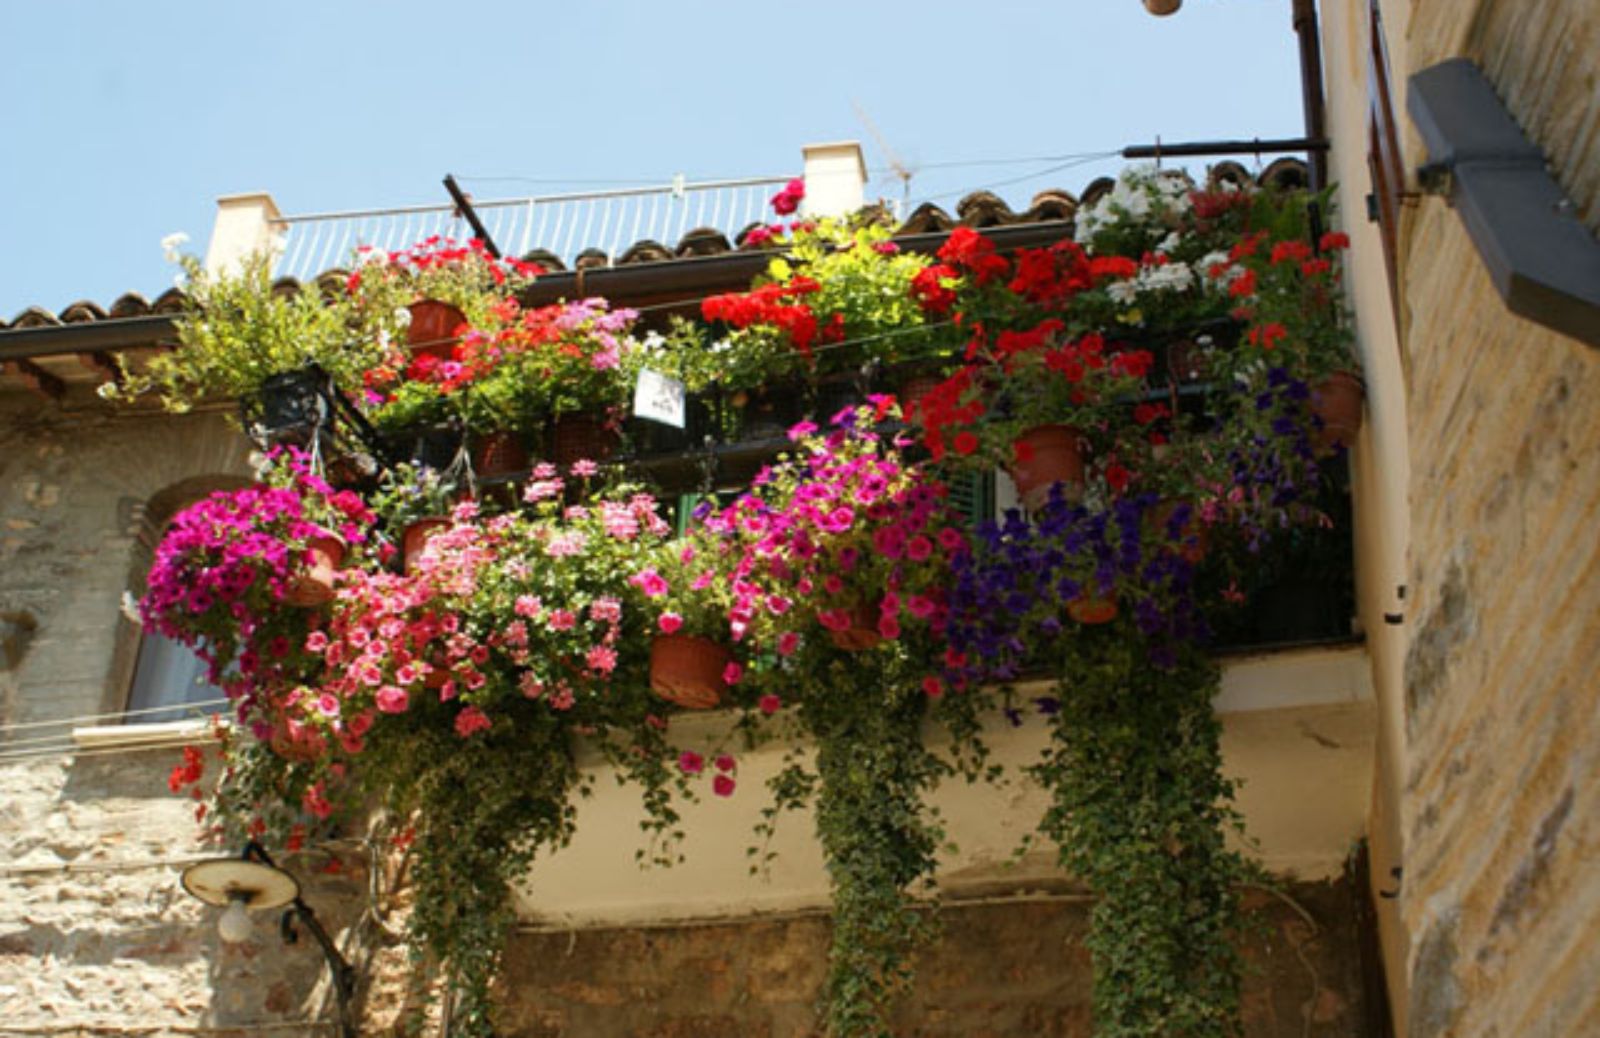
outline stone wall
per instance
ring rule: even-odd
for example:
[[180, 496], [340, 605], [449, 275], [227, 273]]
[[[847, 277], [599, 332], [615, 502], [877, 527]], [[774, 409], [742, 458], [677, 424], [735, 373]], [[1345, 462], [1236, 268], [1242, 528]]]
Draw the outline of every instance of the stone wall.
[[[817, 1035], [814, 1012], [824, 977], [828, 930], [823, 916], [722, 924], [518, 935], [509, 948], [504, 1002], [507, 1038], [699, 1038], [710, 1035], [744, 1038], [810, 1038]], [[943, 939], [920, 958], [916, 988], [905, 1000], [895, 1030], [904, 1038], [1074, 1038], [1090, 1035], [1090, 967], [1081, 940], [1087, 929], [1087, 903], [1071, 898], [946, 907]], [[1345, 1038], [1370, 1034], [1361, 1002], [1349, 889], [1341, 884], [1292, 886], [1292, 903], [1261, 893], [1249, 899], [1261, 926], [1247, 943], [1246, 1038]]]
[[[1405, 671], [1408, 754], [1404, 786], [1405, 867], [1403, 909], [1411, 936], [1410, 1035], [1590, 1035], [1600, 1033], [1600, 890], [1594, 864], [1600, 829], [1600, 545], [1600, 353], [1507, 313], [1457, 215], [1441, 199], [1427, 198], [1412, 211], [1405, 248], [1403, 302], [1410, 376], [1411, 509], [1410, 642]], [[1547, 150], [1553, 169], [1591, 228], [1600, 228], [1600, 8], [1588, 0], [1413, 1], [1403, 26], [1410, 73], [1457, 54], [1477, 59], [1525, 131]]]

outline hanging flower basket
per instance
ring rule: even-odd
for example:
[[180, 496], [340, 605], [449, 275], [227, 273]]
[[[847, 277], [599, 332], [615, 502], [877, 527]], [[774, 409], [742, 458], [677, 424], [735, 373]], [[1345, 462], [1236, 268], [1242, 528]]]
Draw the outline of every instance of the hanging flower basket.
[[291, 580], [285, 599], [289, 604], [302, 607], [315, 607], [332, 599], [334, 593], [333, 582], [346, 553], [346, 546], [343, 540], [330, 533], [310, 539], [306, 550], [307, 558], [302, 568]]
[[650, 682], [652, 690], [660, 697], [686, 709], [705, 710], [718, 706], [726, 688], [724, 673], [733, 658], [728, 649], [706, 638], [682, 634], [657, 635], [652, 641], [650, 663]]
[[424, 547], [430, 538], [450, 525], [450, 520], [440, 517], [428, 517], [413, 521], [406, 526], [402, 534], [402, 551], [404, 571], [408, 574], [413, 573]]
[[610, 457], [618, 447], [618, 436], [615, 430], [609, 427], [596, 417], [588, 414], [567, 414], [556, 418], [551, 433], [551, 461], [564, 468], [580, 460], [602, 461]]
[[1314, 445], [1319, 454], [1326, 454], [1341, 446], [1348, 448], [1353, 444], [1362, 424], [1364, 400], [1364, 384], [1358, 375], [1346, 370], [1333, 372], [1312, 390], [1312, 411], [1322, 424], [1315, 434]]
[[442, 361], [453, 360], [453, 348], [459, 340], [455, 335], [456, 329], [468, 322], [465, 313], [454, 305], [433, 299], [422, 299], [409, 305], [408, 310], [411, 317], [407, 330], [407, 341], [413, 356], [432, 356]]
[[502, 430], [487, 434], [479, 439], [473, 454], [473, 468], [477, 478], [485, 480], [496, 480], [525, 475], [529, 468], [529, 460], [527, 452], [520, 440], [513, 432]]
[[1075, 500], [1082, 492], [1085, 476], [1082, 434], [1072, 426], [1053, 424], [1034, 427], [1025, 432], [1015, 440], [1016, 457], [1008, 469], [1024, 507], [1033, 510], [1041, 507], [1048, 500], [1051, 486], [1062, 483], [1064, 496]]
[[879, 604], [875, 603], [858, 605], [847, 611], [848, 626], [828, 629], [829, 638], [836, 647], [846, 651], [857, 652], [869, 650], [881, 644], [884, 639], [878, 628]]
[[1117, 602], [1113, 595], [1102, 596], [1095, 592], [1086, 590], [1067, 603], [1066, 611], [1073, 620], [1086, 625], [1097, 625], [1111, 622], [1118, 614]]

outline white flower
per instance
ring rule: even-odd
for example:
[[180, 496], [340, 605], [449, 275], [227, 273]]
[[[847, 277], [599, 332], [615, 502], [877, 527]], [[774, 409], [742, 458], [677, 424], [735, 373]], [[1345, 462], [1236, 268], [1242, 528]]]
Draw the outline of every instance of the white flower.
[[1193, 273], [1187, 264], [1176, 262], [1147, 268], [1140, 273], [1139, 278], [1142, 287], [1151, 291], [1184, 291], [1193, 285], [1194, 281]]
[[1107, 294], [1114, 302], [1120, 305], [1129, 305], [1134, 301], [1140, 288], [1135, 279], [1115, 281], [1107, 286]]
[[137, 606], [137, 602], [131, 592], [125, 590], [122, 594], [120, 602], [120, 609], [124, 617], [135, 624], [142, 626], [142, 621]]
[[1181, 237], [1176, 231], [1172, 231], [1158, 244], [1157, 251], [1170, 255], [1177, 249], [1181, 242]]
[[399, 327], [404, 328], [409, 327], [412, 317], [410, 310], [403, 307], [395, 310], [392, 314], [393, 319]]
[[179, 248], [191, 240], [186, 233], [180, 231], [168, 235], [159, 240], [165, 261], [177, 264], [180, 260]]

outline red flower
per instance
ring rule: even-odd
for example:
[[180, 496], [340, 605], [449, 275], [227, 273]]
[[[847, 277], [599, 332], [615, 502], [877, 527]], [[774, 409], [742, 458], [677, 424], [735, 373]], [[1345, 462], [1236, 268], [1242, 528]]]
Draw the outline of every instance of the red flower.
[[783, 189], [773, 196], [770, 203], [775, 213], [784, 216], [790, 215], [798, 210], [800, 202], [805, 198], [805, 186], [802, 178], [794, 178]]
[[1349, 248], [1350, 242], [1348, 235], [1343, 232], [1326, 232], [1319, 240], [1319, 250], [1324, 251], [1335, 251]]
[[1030, 442], [1018, 440], [1013, 443], [1014, 456], [1017, 462], [1022, 463], [1027, 463], [1034, 459], [1036, 452], [1035, 446]]
[[734, 793], [736, 784], [734, 779], [730, 776], [725, 774], [718, 774], [713, 781], [713, 792], [719, 797], [729, 797]]
[[956, 435], [952, 445], [957, 454], [964, 456], [969, 456], [977, 450], [979, 442], [975, 434], [969, 431], [962, 431]]
[[1107, 466], [1105, 474], [1107, 482], [1114, 492], [1120, 492], [1126, 489], [1132, 478], [1132, 473], [1124, 466], [1117, 462], [1112, 462]]
[[1277, 243], [1271, 251], [1270, 261], [1274, 266], [1286, 262], [1301, 262], [1311, 257], [1311, 250], [1309, 245], [1298, 240], [1290, 240]]

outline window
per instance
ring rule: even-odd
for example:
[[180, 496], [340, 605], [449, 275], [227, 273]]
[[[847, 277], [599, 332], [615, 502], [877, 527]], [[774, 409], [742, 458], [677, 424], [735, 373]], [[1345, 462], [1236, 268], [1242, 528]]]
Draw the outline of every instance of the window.
[[220, 688], [208, 681], [205, 664], [191, 648], [154, 631], [148, 630], [142, 635], [126, 708], [126, 723], [143, 724], [177, 721], [219, 712], [224, 694]]

